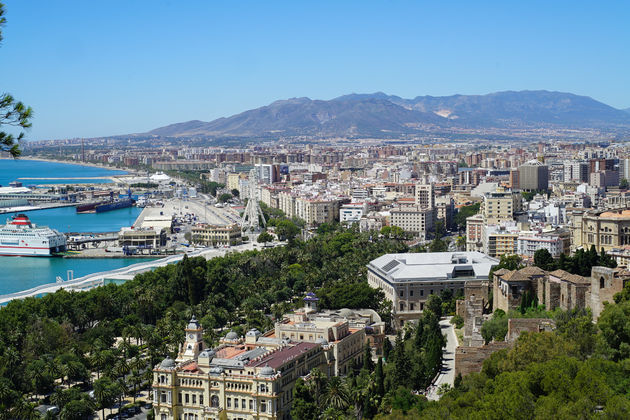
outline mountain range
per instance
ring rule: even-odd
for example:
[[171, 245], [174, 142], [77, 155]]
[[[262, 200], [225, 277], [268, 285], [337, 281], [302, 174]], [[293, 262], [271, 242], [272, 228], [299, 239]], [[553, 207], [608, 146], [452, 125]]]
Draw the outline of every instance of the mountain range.
[[314, 100], [304, 97], [277, 101], [265, 106], [208, 122], [196, 120], [173, 124], [153, 130], [145, 134], [169, 137], [191, 137], [198, 136], [221, 137], [264, 137], [297, 136], [346, 137], [370, 136], [385, 137], [417, 133], [424, 130], [454, 129], [465, 130], [554, 128], [559, 129], [595, 129], [609, 131], [630, 129], [630, 109], [619, 110], [589, 97], [560, 92], [540, 91], [507, 91], [481, 95], [457, 95], [440, 97], [424, 96], [408, 99], [382, 93], [345, 95], [331, 100]]

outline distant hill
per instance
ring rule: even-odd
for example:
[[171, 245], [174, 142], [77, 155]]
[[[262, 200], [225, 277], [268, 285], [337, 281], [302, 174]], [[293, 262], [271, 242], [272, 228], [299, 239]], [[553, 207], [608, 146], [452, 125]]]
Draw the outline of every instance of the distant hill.
[[382, 93], [345, 95], [328, 101], [297, 98], [276, 101], [271, 104], [228, 117], [206, 122], [196, 120], [174, 124], [152, 130], [147, 134], [173, 137], [206, 136], [226, 137], [235, 136], [293, 136], [297, 135], [350, 137], [355, 136], [377, 136], [407, 134], [426, 128], [471, 128], [475, 129], [541, 127], [572, 128], [630, 128], [630, 111], [616, 109], [589, 97], [560, 92], [538, 91], [507, 91], [483, 95], [456, 95], [443, 97], [419, 96], [413, 99], [407, 99]]

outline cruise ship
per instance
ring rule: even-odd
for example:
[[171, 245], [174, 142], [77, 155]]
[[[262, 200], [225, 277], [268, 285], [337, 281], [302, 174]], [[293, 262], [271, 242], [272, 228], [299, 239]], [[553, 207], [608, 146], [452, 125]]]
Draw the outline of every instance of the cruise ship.
[[58, 253], [66, 252], [66, 239], [65, 235], [46, 226], [40, 227], [32, 224], [27, 216], [22, 213], [8, 220], [6, 225], [0, 226], [0, 255], [7, 256], [53, 256]]

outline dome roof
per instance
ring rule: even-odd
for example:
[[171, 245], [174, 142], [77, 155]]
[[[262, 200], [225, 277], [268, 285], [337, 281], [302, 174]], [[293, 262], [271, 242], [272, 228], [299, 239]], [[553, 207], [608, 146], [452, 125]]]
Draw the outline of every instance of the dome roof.
[[211, 349], [204, 349], [199, 355], [199, 357], [208, 358], [212, 359], [213, 358], [215, 357], [216, 353], [216, 352]]
[[246, 333], [246, 336], [253, 336], [257, 337], [257, 336], [261, 335], [260, 331], [259, 331], [255, 328], [254, 328], [250, 330]]
[[325, 338], [321, 337], [316, 340], [316, 343], [322, 345], [328, 345], [328, 341]]
[[275, 370], [267, 365], [261, 369], [260, 374], [262, 376], [272, 376], [275, 374]]
[[200, 326], [196, 319], [194, 314], [188, 324], [186, 329], [191, 330], [196, 330], [200, 328]]
[[171, 369], [175, 368], [176, 365], [174, 360], [167, 356], [160, 364], [160, 369]]
[[347, 308], [344, 308], [339, 311], [339, 315], [345, 318], [348, 318], [353, 316], [355, 312]]
[[230, 340], [238, 340], [239, 338], [238, 334], [236, 332], [232, 331], [230, 331], [225, 337], [225, 339]]

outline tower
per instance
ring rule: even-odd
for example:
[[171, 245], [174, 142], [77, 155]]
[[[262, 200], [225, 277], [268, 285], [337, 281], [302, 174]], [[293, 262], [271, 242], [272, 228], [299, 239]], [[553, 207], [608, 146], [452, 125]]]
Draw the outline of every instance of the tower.
[[203, 340], [203, 329], [197, 321], [194, 315], [193, 315], [185, 330], [185, 341], [181, 347], [176, 362], [182, 362], [188, 360], [194, 359], [196, 360], [199, 354], [203, 349], [204, 345]]
[[249, 174], [249, 178], [247, 192], [248, 201], [243, 216], [241, 227], [243, 231], [250, 229], [256, 231], [260, 229], [259, 215], [264, 228], [266, 224], [265, 218], [259, 205], [258, 192], [258, 184], [257, 171], [253, 168]]

